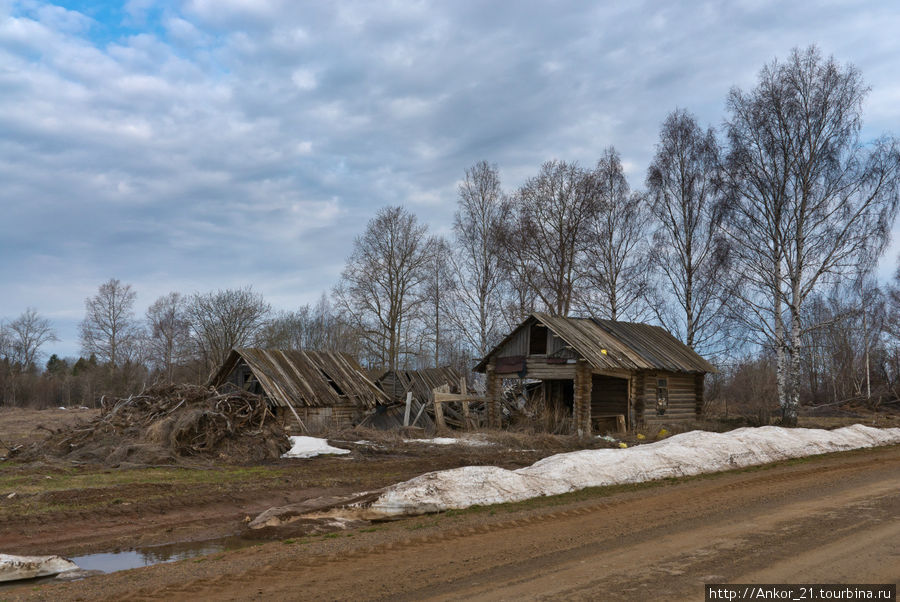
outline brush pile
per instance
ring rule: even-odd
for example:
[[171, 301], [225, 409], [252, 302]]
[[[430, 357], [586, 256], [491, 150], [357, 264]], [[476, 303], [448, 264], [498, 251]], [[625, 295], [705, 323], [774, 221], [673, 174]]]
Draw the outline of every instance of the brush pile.
[[125, 398], [103, 398], [100, 416], [86, 424], [53, 432], [47, 441], [33, 447], [36, 456], [45, 454], [85, 462], [100, 462], [111, 466], [171, 464], [185, 458], [212, 459], [227, 462], [245, 463], [276, 459], [291, 447], [281, 423], [276, 420], [262, 397], [231, 387], [222, 390], [194, 385], [161, 385]]

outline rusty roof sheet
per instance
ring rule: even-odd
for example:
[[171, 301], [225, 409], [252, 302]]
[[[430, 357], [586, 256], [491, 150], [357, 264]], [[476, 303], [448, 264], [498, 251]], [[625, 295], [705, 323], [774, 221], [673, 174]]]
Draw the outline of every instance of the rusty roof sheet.
[[268, 397], [277, 405], [298, 407], [309, 406], [318, 407], [340, 405], [348, 403], [372, 409], [377, 403], [388, 403], [389, 399], [366, 374], [353, 357], [345, 353], [251, 348], [234, 348], [218, 371], [211, 377], [209, 384], [215, 386], [223, 384], [242, 359], [253, 373]]
[[586, 318], [561, 317], [535, 312], [518, 327], [476, 366], [476, 371], [483, 371], [490, 357], [496, 352], [520, 329], [529, 326], [536, 321], [544, 325], [565, 341], [597, 370], [624, 370], [628, 371], [651, 370], [696, 373], [717, 372], [716, 368], [693, 350], [661, 327], [646, 324]]

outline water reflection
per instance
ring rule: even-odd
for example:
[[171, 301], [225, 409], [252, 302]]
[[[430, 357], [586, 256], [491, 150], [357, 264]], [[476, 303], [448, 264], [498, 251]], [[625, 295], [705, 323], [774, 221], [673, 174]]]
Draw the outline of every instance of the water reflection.
[[82, 569], [90, 571], [101, 571], [105, 573], [176, 561], [247, 546], [257, 542], [237, 537], [232, 537], [198, 542], [183, 542], [174, 544], [154, 546], [116, 552], [100, 553], [74, 557], [69, 558]]

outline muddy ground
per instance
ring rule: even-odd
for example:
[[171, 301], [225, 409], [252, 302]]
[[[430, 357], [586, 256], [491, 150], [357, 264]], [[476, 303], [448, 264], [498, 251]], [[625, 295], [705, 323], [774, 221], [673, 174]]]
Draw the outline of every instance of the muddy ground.
[[[267, 508], [326, 495], [344, 494], [385, 486], [431, 470], [481, 463], [516, 468], [566, 448], [542, 437], [542, 449], [522, 450], [514, 438], [501, 445], [478, 447], [442, 446], [335, 443], [353, 450], [349, 456], [280, 461], [260, 466], [200, 465], [119, 470], [95, 466], [7, 462], [0, 465], [0, 552], [75, 555], [234, 535], [254, 540], [252, 546], [173, 563], [92, 577], [74, 583], [32, 585], [0, 591], [0, 599], [191, 598], [242, 599], [253, 598], [382, 599], [538, 597], [580, 599], [645, 599], [645, 594], [663, 588], [666, 599], [698, 599], [701, 581], [746, 579], [795, 582], [792, 571], [810, 581], [900, 581], [900, 447], [825, 456], [763, 468], [672, 482], [592, 490], [553, 498], [369, 525], [345, 531], [311, 535], [298, 526], [264, 533], [271, 542], [261, 544], [245, 527], [246, 518]], [[0, 433], [13, 432], [5, 426], [10, 412], [0, 412]]]

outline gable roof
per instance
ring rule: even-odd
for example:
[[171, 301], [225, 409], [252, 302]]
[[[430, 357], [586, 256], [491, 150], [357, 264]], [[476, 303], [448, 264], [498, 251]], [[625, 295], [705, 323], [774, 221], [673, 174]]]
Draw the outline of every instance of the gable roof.
[[270, 400], [277, 405], [298, 407], [309, 406], [317, 407], [338, 405], [350, 403], [361, 407], [372, 408], [378, 403], [386, 403], [390, 400], [365, 373], [353, 357], [345, 353], [251, 348], [237, 348], [232, 350], [217, 372], [210, 379], [208, 385], [219, 386], [228, 381], [228, 377], [241, 361], [246, 363]]
[[567, 343], [597, 370], [655, 370], [696, 373], [718, 372], [715, 367], [690, 348], [661, 327], [646, 324], [587, 318], [564, 317], [535, 312], [514, 330], [475, 366], [475, 371], [484, 371], [491, 356], [495, 354], [519, 331], [537, 322], [542, 324]]

